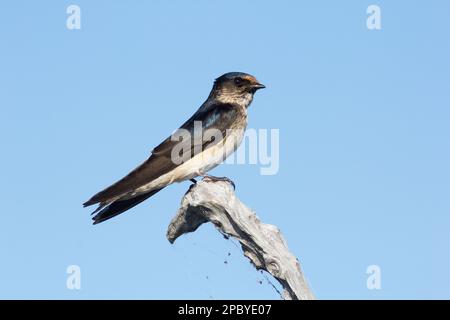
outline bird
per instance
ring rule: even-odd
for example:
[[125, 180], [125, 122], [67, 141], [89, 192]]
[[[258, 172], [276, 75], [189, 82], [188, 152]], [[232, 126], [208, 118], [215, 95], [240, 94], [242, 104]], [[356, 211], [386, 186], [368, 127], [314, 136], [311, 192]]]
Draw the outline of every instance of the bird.
[[151, 197], [170, 184], [189, 180], [196, 183], [195, 178], [201, 177], [213, 180], [226, 180], [234, 184], [229, 178], [208, 175], [207, 173], [221, 163], [238, 148], [243, 139], [247, 125], [247, 110], [253, 100], [254, 94], [259, 90], [265, 88], [255, 77], [247, 73], [239, 72], [228, 72], [215, 79], [213, 86], [206, 100], [191, 117], [170, 136], [153, 149], [148, 159], [120, 180], [92, 196], [83, 206], [87, 207], [97, 204], [98, 206], [92, 214], [93, 224], [101, 223], [130, 209]]

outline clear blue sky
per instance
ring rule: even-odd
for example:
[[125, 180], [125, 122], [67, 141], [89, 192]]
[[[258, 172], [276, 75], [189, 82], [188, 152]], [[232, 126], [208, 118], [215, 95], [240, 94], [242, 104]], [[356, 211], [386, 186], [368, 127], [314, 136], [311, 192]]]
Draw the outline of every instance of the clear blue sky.
[[[243, 71], [255, 75], [268, 88], [258, 93], [250, 109], [250, 128], [280, 129], [280, 170], [276, 176], [261, 176], [257, 165], [225, 165], [214, 170], [211, 174], [228, 176], [236, 182], [238, 196], [264, 220], [281, 228], [292, 251], [298, 256], [317, 298], [450, 298], [450, 62], [449, 23], [450, 6], [448, 1], [205, 1], [2, 1], [0, 5], [0, 133], [1, 149], [0, 298], [195, 298], [255, 298], [270, 299], [279, 297], [262, 275], [255, 271], [233, 242], [224, 240], [210, 224], [170, 245], [165, 237], [166, 229], [189, 183], [171, 186], [147, 202], [106, 223], [92, 227], [88, 210], [80, 205], [95, 192], [123, 176], [148, 156], [151, 149], [190, 116], [208, 95], [214, 78], [228, 71]], [[382, 30], [370, 32], [366, 27], [366, 9], [372, 3], [382, 7]], [[82, 7], [81, 30], [66, 30], [66, 7], [73, 3]], [[366, 289], [366, 267], [373, 264], [380, 265], [382, 290]], [[66, 289], [66, 267], [75, 264], [81, 267], [81, 290]]]

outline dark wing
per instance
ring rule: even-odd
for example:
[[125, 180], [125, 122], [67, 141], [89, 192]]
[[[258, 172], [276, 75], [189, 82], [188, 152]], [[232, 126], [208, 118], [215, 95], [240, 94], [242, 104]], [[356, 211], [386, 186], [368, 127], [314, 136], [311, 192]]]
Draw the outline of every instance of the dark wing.
[[98, 203], [105, 205], [117, 198], [150, 182], [165, 173], [170, 171], [173, 167], [172, 161], [161, 156], [157, 156], [151, 155], [146, 161], [123, 178], [105, 189], [94, 195], [94, 196], [82, 205], [86, 207]]
[[[225, 137], [225, 130], [231, 128], [238, 115], [237, 108], [232, 104], [216, 103], [218, 104], [211, 104], [207, 106], [203, 106], [189, 119], [173, 134], [152, 150], [152, 155], [159, 155], [171, 158], [173, 148], [181, 142], [172, 138], [178, 136], [177, 131], [183, 130], [192, 138], [189, 145], [191, 148], [191, 158], [199, 152], [193, 152], [199, 150], [203, 151], [222, 140], [211, 141], [200, 139], [195, 139], [195, 123], [200, 121], [202, 128], [203, 134], [206, 129], [216, 129], [222, 132], [222, 138]], [[201, 145], [200, 149], [195, 147]]]
[[[152, 155], [142, 164], [120, 180], [92, 197], [92, 198], [82, 205], [89, 206], [97, 203], [101, 204], [100, 208], [128, 193], [136, 189], [149, 183], [164, 174], [174, 169], [179, 165], [172, 161], [172, 149], [181, 142], [172, 140], [170, 136], [152, 151]], [[203, 130], [210, 128], [215, 128], [223, 132], [227, 129], [230, 128], [238, 115], [235, 106], [231, 104], [213, 104], [206, 107], [203, 106], [187, 121], [180, 127], [193, 135], [194, 133], [194, 125], [195, 121], [201, 121], [203, 126]], [[200, 141], [203, 147], [199, 150], [204, 150], [220, 141]], [[198, 149], [193, 142], [191, 145], [191, 156], [193, 156]], [[222, 137], [226, 136], [222, 133]]]
[[144, 201], [155, 194], [162, 189], [157, 189], [137, 196], [130, 199], [118, 200], [113, 202], [109, 204], [104, 207], [100, 207], [97, 214], [91, 219], [97, 224], [107, 220], [124, 212]]

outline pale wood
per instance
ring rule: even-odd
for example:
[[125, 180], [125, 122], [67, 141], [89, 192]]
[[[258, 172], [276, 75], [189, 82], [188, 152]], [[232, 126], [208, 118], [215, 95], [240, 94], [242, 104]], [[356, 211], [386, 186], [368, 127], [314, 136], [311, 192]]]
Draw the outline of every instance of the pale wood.
[[299, 262], [293, 254], [289, 251], [285, 240], [278, 227], [268, 224], [262, 223], [255, 213], [241, 202], [236, 196], [233, 188], [229, 182], [223, 181], [213, 181], [205, 177], [203, 180], [192, 185], [182, 199], [180, 208], [168, 227], [167, 239], [172, 243], [183, 234], [195, 231], [200, 225], [209, 221], [215, 225], [218, 231], [226, 237], [233, 237], [240, 242], [244, 255], [250, 260], [257, 270], [265, 270], [274, 276], [284, 288], [283, 299], [306, 300], [315, 298], [301, 270]]

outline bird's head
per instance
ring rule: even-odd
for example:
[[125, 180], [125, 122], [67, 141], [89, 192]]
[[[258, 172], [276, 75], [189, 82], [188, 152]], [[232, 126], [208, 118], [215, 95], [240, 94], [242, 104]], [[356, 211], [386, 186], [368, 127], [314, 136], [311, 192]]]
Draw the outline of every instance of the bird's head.
[[247, 107], [252, 100], [253, 96], [256, 91], [266, 87], [258, 81], [254, 76], [245, 73], [239, 72], [231, 72], [223, 75], [216, 79], [212, 90], [211, 95], [215, 98], [225, 103], [242, 103]]

